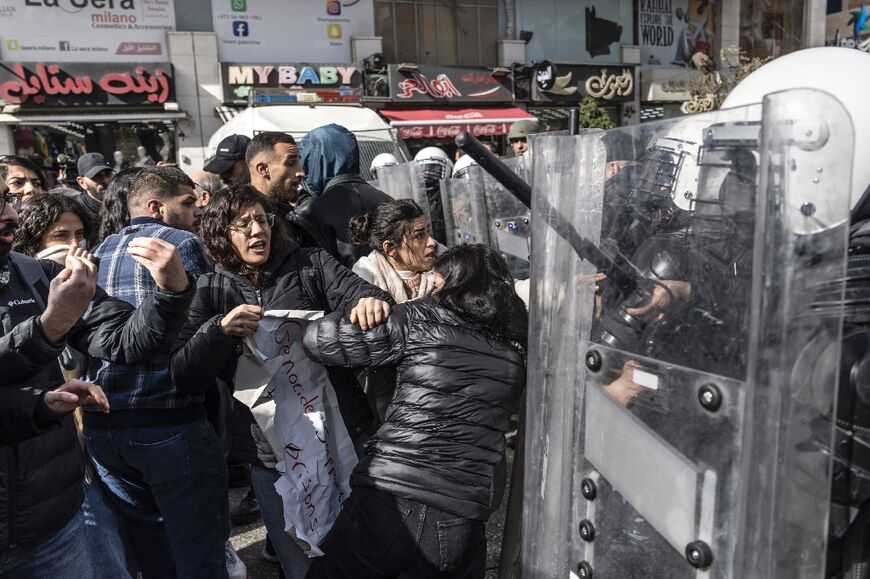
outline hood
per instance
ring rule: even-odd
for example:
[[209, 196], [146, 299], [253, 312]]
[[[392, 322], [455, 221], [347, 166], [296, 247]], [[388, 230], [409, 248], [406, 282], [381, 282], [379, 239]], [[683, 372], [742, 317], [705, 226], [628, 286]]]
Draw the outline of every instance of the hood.
[[305, 180], [306, 185], [313, 195], [320, 195], [330, 180], [338, 175], [359, 173], [359, 149], [356, 138], [350, 131], [339, 125], [331, 124], [311, 130], [300, 142], [301, 165], [306, 175]]

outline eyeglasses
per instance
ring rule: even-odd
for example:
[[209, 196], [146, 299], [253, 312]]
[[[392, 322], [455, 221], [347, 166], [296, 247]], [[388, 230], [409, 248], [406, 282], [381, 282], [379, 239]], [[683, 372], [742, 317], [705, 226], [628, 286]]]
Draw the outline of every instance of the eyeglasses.
[[0, 214], [2, 214], [5, 210], [7, 203], [11, 205], [16, 212], [21, 212], [23, 197], [20, 193], [13, 193], [6, 191], [0, 197]]
[[274, 225], [275, 215], [271, 213], [265, 214], [258, 214], [252, 217], [248, 216], [241, 217], [231, 223], [230, 228], [234, 230], [246, 233], [250, 233], [254, 222], [258, 223], [262, 227], [266, 227], [270, 228]]

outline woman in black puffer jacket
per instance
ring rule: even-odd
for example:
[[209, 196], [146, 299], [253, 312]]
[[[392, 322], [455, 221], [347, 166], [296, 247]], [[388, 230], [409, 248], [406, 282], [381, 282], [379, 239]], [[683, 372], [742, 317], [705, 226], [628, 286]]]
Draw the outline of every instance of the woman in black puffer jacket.
[[525, 379], [524, 347], [528, 320], [525, 306], [513, 290], [513, 280], [505, 262], [494, 250], [482, 245], [462, 245], [447, 252], [435, 265], [438, 291], [429, 298], [396, 305], [385, 325], [366, 331], [335, 314], [308, 326], [303, 344], [312, 359], [333, 366], [397, 365], [397, 386], [384, 423], [367, 446], [367, 453], [351, 476], [352, 493], [322, 547], [326, 557], [315, 561], [307, 577], [351, 578], [380, 577], [470, 577], [483, 542], [484, 522], [488, 519], [494, 488], [494, 472], [501, 458], [511, 414], [516, 412]]
[[[232, 188], [213, 199], [203, 215], [201, 230], [203, 241], [216, 265], [215, 271], [200, 276], [187, 324], [176, 341], [171, 365], [173, 378], [179, 389], [195, 392], [214, 387], [219, 379], [232, 387], [244, 337], [255, 332], [265, 310], [321, 310], [350, 315], [367, 325], [380, 322], [388, 313], [392, 298], [385, 292], [365, 282], [321, 249], [302, 248], [294, 242], [283, 238], [268, 200], [248, 184]], [[274, 468], [277, 460], [259, 428], [252, 424], [251, 434], [258, 445], [248, 458], [252, 464], [253, 487], [275, 551], [288, 578], [303, 577], [309, 560], [284, 530], [283, 506], [273, 485], [280, 475]], [[349, 433], [355, 438], [366, 436], [373, 421], [366, 397], [352, 371], [335, 367], [328, 372]]]

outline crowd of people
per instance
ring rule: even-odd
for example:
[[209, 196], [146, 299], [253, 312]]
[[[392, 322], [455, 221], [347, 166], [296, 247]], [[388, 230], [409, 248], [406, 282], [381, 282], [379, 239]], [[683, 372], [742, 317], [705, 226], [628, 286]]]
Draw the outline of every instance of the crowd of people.
[[[0, 577], [238, 577], [240, 564], [229, 542], [230, 526], [261, 514], [283, 577], [484, 577], [486, 554], [484, 527], [504, 488], [504, 441], [525, 384], [527, 313], [504, 259], [489, 246], [466, 245], [447, 250], [431, 232], [427, 214], [412, 200], [394, 200], [362, 179], [356, 137], [334, 123], [314, 130], [298, 142], [280, 131], [227, 137], [201, 171], [190, 176], [169, 164], [116, 171], [98, 152], [79, 157], [77, 187], [50, 189], [39, 167], [24, 157], [0, 155], [0, 434]], [[305, 328], [304, 349], [311, 359], [327, 367], [342, 419], [360, 460], [350, 479], [352, 490], [317, 557], [286, 530], [284, 505], [276, 487], [281, 462], [248, 407], [232, 398], [244, 339], [257, 332], [268, 310], [318, 310], [326, 315]], [[252, 491], [232, 514], [228, 497], [230, 479], [247, 479]]]

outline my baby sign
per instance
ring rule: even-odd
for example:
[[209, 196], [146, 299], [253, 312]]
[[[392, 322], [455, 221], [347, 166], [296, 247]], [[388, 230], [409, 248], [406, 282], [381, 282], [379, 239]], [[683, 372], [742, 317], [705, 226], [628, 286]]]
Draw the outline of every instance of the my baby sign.
[[246, 355], [240, 358], [235, 381], [235, 397], [250, 407], [259, 425], [280, 461], [276, 468], [283, 474], [275, 486], [284, 503], [285, 530], [299, 542], [310, 556], [324, 555], [319, 547], [337, 517], [342, 503], [350, 494], [349, 477], [358, 460], [339, 410], [337, 399], [325, 368], [309, 359], [303, 350], [302, 339], [308, 321], [321, 318], [324, 312], [275, 310], [266, 312], [257, 332], [245, 339]]

